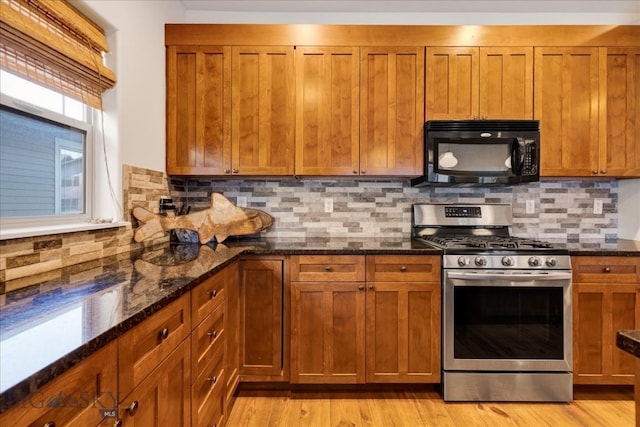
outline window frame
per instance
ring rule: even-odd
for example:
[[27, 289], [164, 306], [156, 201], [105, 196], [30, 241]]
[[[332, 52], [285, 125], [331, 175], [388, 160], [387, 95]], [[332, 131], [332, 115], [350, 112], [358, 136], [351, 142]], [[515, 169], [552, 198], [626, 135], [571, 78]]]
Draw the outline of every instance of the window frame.
[[[94, 161], [94, 135], [92, 122], [92, 108], [85, 104], [85, 116], [88, 121], [82, 121], [31, 104], [4, 94], [0, 94], [0, 104], [25, 113], [66, 126], [75, 128], [85, 132], [84, 172], [85, 176], [84, 213], [80, 214], [36, 216], [0, 218], [0, 234], [11, 234], [24, 229], [41, 230], [45, 231], [48, 227], [71, 226], [88, 223], [90, 219], [94, 217]], [[0, 236], [1, 241], [5, 236]]]

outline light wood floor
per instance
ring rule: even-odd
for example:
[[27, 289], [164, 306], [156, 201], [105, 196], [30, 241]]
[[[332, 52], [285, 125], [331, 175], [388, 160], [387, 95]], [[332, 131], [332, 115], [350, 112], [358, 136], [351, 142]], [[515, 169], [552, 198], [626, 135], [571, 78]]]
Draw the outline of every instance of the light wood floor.
[[635, 425], [633, 388], [577, 389], [574, 394], [574, 401], [566, 404], [534, 403], [444, 403], [436, 388], [413, 391], [361, 391], [347, 392], [342, 391], [312, 392], [265, 391], [241, 390], [228, 419], [227, 427], [297, 427], [345, 427], [354, 426], [387, 427], [441, 426], [488, 427], [513, 426], [539, 427], [546, 426], [561, 427], [578, 426], [631, 427]]

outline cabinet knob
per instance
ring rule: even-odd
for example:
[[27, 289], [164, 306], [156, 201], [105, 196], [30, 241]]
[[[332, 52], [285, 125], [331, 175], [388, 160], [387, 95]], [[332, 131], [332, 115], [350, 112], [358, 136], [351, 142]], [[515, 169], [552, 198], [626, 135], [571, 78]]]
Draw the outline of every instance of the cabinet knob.
[[164, 340], [168, 338], [169, 334], [169, 330], [168, 328], [164, 328], [160, 333], [159, 336], [161, 340]]
[[604, 170], [601, 170], [601, 174], [607, 174], [607, 170], [606, 169], [602, 169]]
[[126, 409], [127, 413], [132, 416], [136, 413], [139, 407], [139, 402], [136, 400], [134, 400]]
[[362, 290], [361, 291], [365, 289], [365, 286], [361, 284], [362, 285], [358, 285], [358, 290]]
[[207, 333], [207, 334], [210, 338], [214, 338], [217, 337], [217, 331], [213, 330], [215, 331], [211, 332]]
[[123, 423], [121, 419], [118, 419], [114, 422], [113, 427], [120, 427], [124, 424]]
[[361, 170], [361, 174], [366, 174], [367, 173], [366, 170]]
[[225, 168], [224, 170], [223, 168], [223, 173], [225, 174], [229, 174], [230, 172], [230, 170]]
[[368, 289], [371, 290], [375, 289], [374, 288], [374, 286], [375, 285], [372, 284], [368, 285]]
[[217, 377], [215, 376], [211, 377], [208, 377], [207, 380], [211, 382], [213, 384], [215, 384], [217, 380]]
[[405, 266], [401, 266], [400, 269], [401, 272], [405, 272], [407, 271], [407, 267]]
[[325, 271], [329, 272], [332, 271], [332, 267], [330, 266], [326, 266], [325, 269]]
[[357, 170], [353, 170], [353, 172], [352, 170], [353, 174], [356, 174], [357, 176], [358, 172]]
[[55, 421], [50, 421], [46, 423], [45, 422], [44, 427], [55, 427], [56, 425]]
[[239, 172], [237, 168], [233, 168], [232, 171], [233, 174], [237, 174]]
[[611, 268], [610, 267], [606, 267], [602, 270], [606, 273], [610, 273], [611, 272]]
[[592, 173], [593, 175], [597, 175], [598, 173], [598, 171], [597, 170], [593, 170]]
[[210, 299], [212, 299], [216, 297], [217, 295], [217, 290], [212, 290], [214, 291], [211, 291], [210, 295]]

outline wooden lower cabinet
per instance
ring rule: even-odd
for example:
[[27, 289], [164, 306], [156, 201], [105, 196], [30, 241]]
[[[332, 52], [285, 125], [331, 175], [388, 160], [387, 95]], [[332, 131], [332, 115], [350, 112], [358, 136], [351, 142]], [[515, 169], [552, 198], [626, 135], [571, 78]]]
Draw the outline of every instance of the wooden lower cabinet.
[[364, 330], [365, 296], [365, 283], [317, 283], [293, 282], [291, 286], [291, 314], [292, 318], [291, 351], [291, 383], [313, 383], [317, 384], [334, 383], [342, 384], [355, 383], [363, 383], [365, 378]]
[[190, 391], [191, 377], [190, 339], [186, 339], [130, 393], [119, 404], [119, 414], [123, 426], [138, 426], [142, 427], [166, 425], [167, 426], [191, 426], [191, 395]]
[[440, 283], [367, 283], [366, 303], [366, 382], [379, 383], [436, 383], [440, 381]]
[[239, 373], [242, 381], [288, 381], [288, 370], [284, 362], [285, 342], [285, 325], [283, 317], [284, 291], [284, 258], [278, 257], [265, 258], [257, 257], [240, 261], [240, 284], [239, 293], [241, 328], [239, 335]]
[[615, 338], [618, 329], [637, 329], [640, 324], [640, 306], [638, 299], [640, 292], [640, 259], [632, 257], [572, 257], [573, 278], [573, 358], [574, 384], [601, 384], [618, 385], [634, 383], [635, 361], [633, 356], [616, 347]]
[[[103, 418], [104, 411], [110, 411], [112, 416], [116, 411], [117, 405], [117, 342], [114, 341], [29, 396], [13, 408], [0, 414], [0, 426], [27, 426], [31, 427], [52, 426], [106, 426], [116, 422], [115, 418]], [[65, 395], [69, 402], [74, 401], [80, 404], [76, 408], [69, 405], [58, 407], [49, 407], [50, 402]]]
[[225, 361], [225, 389], [224, 410], [225, 418], [232, 409], [235, 399], [235, 393], [239, 383], [239, 334], [240, 328], [239, 295], [239, 282], [238, 263], [235, 263], [225, 269], [225, 287], [226, 291], [225, 310], [225, 351], [224, 355]]
[[[440, 381], [440, 294], [440, 256], [296, 256], [291, 259], [291, 279], [310, 276], [316, 281], [291, 281], [291, 383], [420, 383]], [[348, 274], [353, 282], [331, 281], [338, 274]]]

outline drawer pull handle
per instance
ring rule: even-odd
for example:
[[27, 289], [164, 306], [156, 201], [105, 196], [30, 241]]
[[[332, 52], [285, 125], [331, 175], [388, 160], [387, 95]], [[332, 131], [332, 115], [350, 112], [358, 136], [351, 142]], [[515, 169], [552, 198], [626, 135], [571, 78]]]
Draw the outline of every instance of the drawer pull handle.
[[127, 413], [132, 416], [136, 413], [139, 407], [139, 402], [136, 400], [132, 402], [130, 406], [126, 408]]
[[44, 427], [55, 427], [56, 425], [55, 421], [50, 421], [46, 423], [45, 422]]
[[330, 266], [326, 266], [325, 269], [325, 271], [329, 272], [332, 271], [332, 267]]
[[368, 284], [368, 289], [371, 290], [375, 289], [374, 288], [374, 285], [370, 284], [369, 286]]
[[216, 297], [217, 295], [217, 290], [212, 290], [214, 291], [211, 291], [210, 295], [210, 299], [212, 299]]
[[164, 328], [160, 333], [159, 335], [161, 340], [164, 340], [168, 338], [169, 334], [169, 330], [168, 328]]
[[215, 384], [217, 380], [217, 377], [215, 376], [211, 377], [208, 377], [207, 380], [211, 382], [213, 384]]
[[405, 272], [407, 271], [407, 267], [405, 266], [401, 266], [400, 269], [401, 272]]
[[365, 286], [363, 285], [358, 285], [358, 290], [364, 290], [365, 288]]
[[217, 336], [217, 331], [215, 331], [207, 333], [207, 335], [211, 338], [216, 338]]
[[609, 267], [605, 267], [604, 270], [605, 273], [609, 273], [611, 272], [611, 268]]

